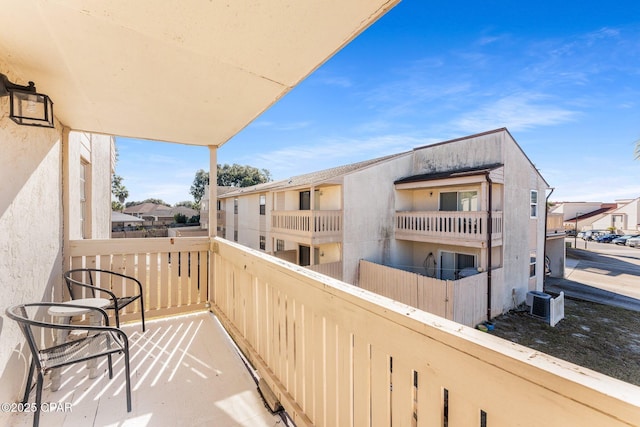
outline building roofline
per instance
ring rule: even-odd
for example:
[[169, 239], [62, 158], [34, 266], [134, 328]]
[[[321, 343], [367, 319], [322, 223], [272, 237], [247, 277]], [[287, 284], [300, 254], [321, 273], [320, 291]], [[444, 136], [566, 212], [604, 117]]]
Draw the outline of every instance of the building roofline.
[[501, 163], [496, 163], [494, 164], [484, 165], [476, 167], [468, 167], [454, 170], [415, 175], [409, 176], [395, 181], [394, 184], [398, 184], [434, 180], [452, 178], [485, 174], [500, 167], [505, 166]]

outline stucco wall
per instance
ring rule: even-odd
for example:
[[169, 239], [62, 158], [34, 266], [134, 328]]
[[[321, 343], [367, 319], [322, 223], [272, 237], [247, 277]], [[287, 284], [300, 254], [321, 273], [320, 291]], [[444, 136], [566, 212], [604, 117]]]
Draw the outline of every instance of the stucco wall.
[[364, 259], [378, 263], [386, 263], [390, 262], [393, 249], [395, 198], [394, 181], [410, 174], [412, 157], [408, 154], [361, 170], [344, 177], [344, 218], [343, 281], [352, 284], [356, 284], [356, 274], [359, 260]]
[[[25, 342], [15, 323], [4, 315], [6, 307], [14, 304], [52, 299], [52, 293], [59, 294], [62, 274], [62, 229], [61, 124], [56, 122], [56, 129], [48, 129], [19, 126], [8, 118], [8, 98], [3, 96], [0, 100], [0, 188], [0, 381], [0, 402], [12, 402], [19, 398], [28, 366], [28, 360], [25, 356]], [[10, 80], [22, 83], [14, 75], [9, 75]], [[6, 70], [5, 64], [0, 61], [0, 68]]]
[[[252, 193], [254, 194], [240, 195], [238, 198], [238, 243], [254, 249], [259, 249], [260, 235], [265, 236], [265, 251], [270, 252], [272, 248], [271, 240], [268, 235], [270, 224], [267, 220], [272, 206], [272, 198], [266, 196], [265, 215], [260, 215], [259, 211], [260, 193]], [[227, 238], [233, 241], [233, 219], [227, 226]], [[233, 213], [233, 199], [228, 199], [231, 201], [230, 206], [231, 215]]]
[[83, 162], [87, 164], [87, 194], [89, 210], [87, 214], [89, 225], [85, 238], [101, 239], [110, 238], [111, 222], [111, 184], [113, 137], [73, 131], [68, 134], [69, 170], [69, 178], [66, 184], [69, 192], [69, 215], [73, 220], [69, 221], [69, 239], [83, 239], [80, 220], [79, 222], [81, 208], [80, 199], [80, 166]]
[[[508, 134], [503, 134], [505, 141], [503, 146], [504, 154], [504, 202], [505, 206], [503, 214], [504, 228], [503, 238], [504, 246], [504, 291], [503, 310], [513, 308], [512, 292], [515, 292], [515, 298], [517, 303], [525, 301], [527, 291], [534, 290], [542, 291], [544, 274], [545, 210], [546, 185], [531, 163]], [[538, 190], [538, 219], [530, 219], [530, 190]], [[536, 250], [537, 258], [536, 278], [529, 278], [529, 258], [532, 250]]]
[[412, 174], [420, 174], [449, 171], [458, 169], [462, 167], [477, 167], [502, 162], [502, 140], [504, 133], [500, 132], [475, 137], [471, 138], [432, 145], [415, 151], [415, 154]]

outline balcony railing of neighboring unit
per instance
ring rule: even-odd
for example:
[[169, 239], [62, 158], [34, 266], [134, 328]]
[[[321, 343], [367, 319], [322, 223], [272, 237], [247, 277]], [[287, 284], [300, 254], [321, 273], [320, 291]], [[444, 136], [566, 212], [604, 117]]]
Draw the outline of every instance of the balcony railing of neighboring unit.
[[[443, 238], [468, 240], [481, 242], [487, 240], [488, 224], [488, 213], [477, 211], [403, 211], [396, 213], [396, 237], [402, 238], [423, 237]], [[493, 211], [491, 215], [492, 225], [492, 239], [500, 239], [502, 235], [503, 223], [502, 211]]]
[[273, 231], [282, 231], [292, 234], [310, 236], [318, 236], [335, 235], [341, 233], [342, 229], [342, 210], [301, 210], [299, 211], [273, 211], [271, 214], [271, 223]]
[[547, 215], [547, 234], [549, 235], [565, 233], [563, 215], [561, 214], [555, 214], [551, 213]]

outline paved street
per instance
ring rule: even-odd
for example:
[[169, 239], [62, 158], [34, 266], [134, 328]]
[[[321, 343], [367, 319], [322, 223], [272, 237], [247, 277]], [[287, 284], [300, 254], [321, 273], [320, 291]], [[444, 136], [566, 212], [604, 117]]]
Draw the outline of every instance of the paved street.
[[[567, 248], [565, 279], [547, 278], [545, 285], [545, 289], [550, 292], [559, 293], [562, 289], [566, 296], [614, 305], [640, 311], [640, 249], [623, 246], [590, 242], [585, 243], [582, 239], [577, 239], [577, 248]], [[573, 245], [574, 239], [566, 239]]]

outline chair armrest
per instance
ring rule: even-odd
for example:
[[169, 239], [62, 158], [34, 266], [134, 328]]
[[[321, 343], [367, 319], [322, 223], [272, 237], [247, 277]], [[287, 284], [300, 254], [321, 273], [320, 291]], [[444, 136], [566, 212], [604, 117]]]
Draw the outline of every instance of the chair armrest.
[[116, 295], [113, 291], [93, 285], [74, 280], [72, 280], [73, 286], [85, 287], [86, 288], [91, 289], [95, 291], [104, 293], [108, 294], [110, 298], [114, 301], [118, 298], [117, 297]]
[[[37, 307], [47, 309], [53, 307], [70, 308], [78, 308], [99, 313], [102, 317], [105, 326], [75, 325], [32, 319], [26, 319], [27, 322], [32, 325], [50, 329], [63, 329], [68, 330], [96, 328], [111, 328], [109, 325], [108, 314], [103, 308], [89, 306], [78, 304], [47, 302], [42, 302], [40, 303], [32, 303], [24, 304], [25, 307]], [[54, 315], [48, 315], [52, 317], [59, 317]]]

